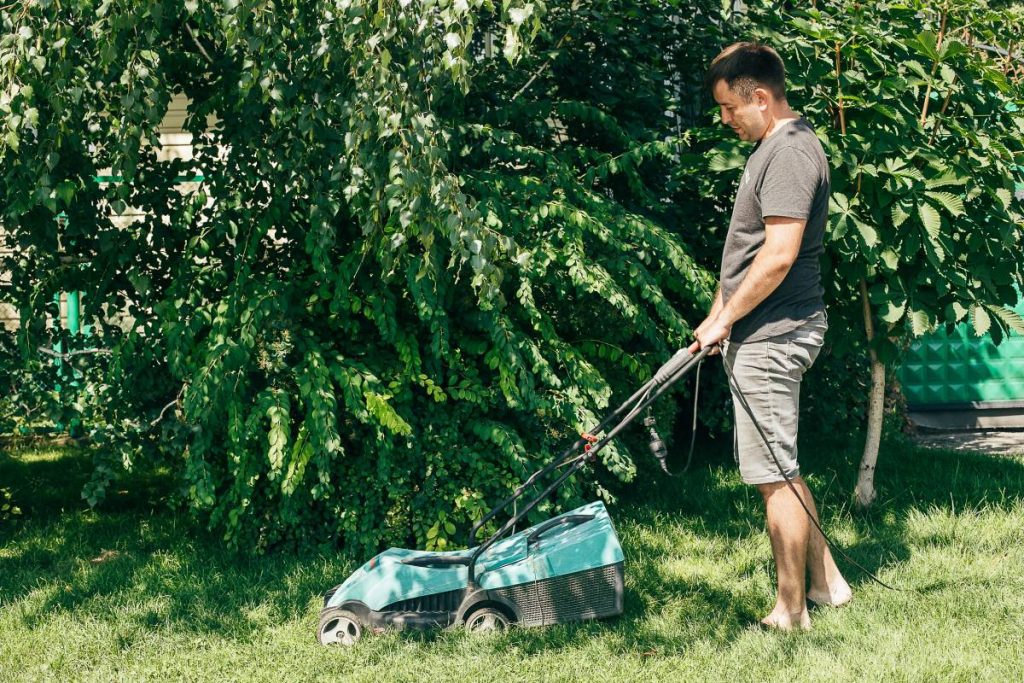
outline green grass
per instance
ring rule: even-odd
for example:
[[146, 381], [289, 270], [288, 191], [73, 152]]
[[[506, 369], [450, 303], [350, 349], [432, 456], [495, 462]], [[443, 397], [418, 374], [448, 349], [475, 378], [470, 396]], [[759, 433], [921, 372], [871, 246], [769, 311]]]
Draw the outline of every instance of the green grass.
[[664, 480], [648, 474], [612, 512], [627, 556], [626, 614], [615, 620], [541, 629], [523, 629], [483, 639], [455, 631], [427, 634], [392, 633], [368, 638], [353, 649], [323, 649], [313, 637], [322, 591], [343, 579], [363, 558], [278, 553], [262, 557], [226, 552], [216, 538], [168, 511], [161, 498], [169, 485], [157, 477], [129, 479], [96, 511], [87, 510], [77, 494], [88, 473], [88, 456], [73, 450], [13, 450], [0, 454], [0, 477], [24, 510], [24, 520], [0, 529], [0, 681], [43, 680], [248, 680], [281, 682], [294, 680], [649, 681], [722, 680], [734, 681], [1023, 680], [1024, 672], [1024, 459], [917, 450], [897, 443], [885, 445], [879, 466], [880, 498], [871, 514], [853, 513], [848, 502], [855, 474], [856, 446], [803, 445], [804, 470], [823, 507], [826, 528], [853, 557], [905, 592], [883, 590], [841, 560], [856, 593], [852, 606], [813, 611], [814, 629], [806, 634], [763, 633], [750, 625], [770, 609], [773, 597], [769, 550], [757, 493], [741, 484], [727, 456], [713, 455], [687, 475]]

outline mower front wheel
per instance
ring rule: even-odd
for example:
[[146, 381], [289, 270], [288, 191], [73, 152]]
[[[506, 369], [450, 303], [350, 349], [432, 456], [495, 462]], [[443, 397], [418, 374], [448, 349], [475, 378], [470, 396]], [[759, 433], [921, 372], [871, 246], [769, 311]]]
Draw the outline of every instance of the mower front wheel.
[[489, 633], [502, 632], [508, 629], [511, 624], [510, 620], [506, 614], [500, 610], [492, 607], [483, 607], [472, 612], [466, 620], [465, 625], [466, 630], [472, 633]]
[[361, 639], [363, 629], [356, 615], [350, 611], [338, 608], [330, 608], [322, 610], [317, 630], [317, 640], [322, 645], [337, 645], [352, 646]]

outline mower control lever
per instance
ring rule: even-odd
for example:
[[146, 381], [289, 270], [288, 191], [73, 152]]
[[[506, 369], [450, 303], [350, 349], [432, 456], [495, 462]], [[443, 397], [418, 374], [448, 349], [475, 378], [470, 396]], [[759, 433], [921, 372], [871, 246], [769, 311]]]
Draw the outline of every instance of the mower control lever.
[[542, 535], [553, 528], [564, 524], [575, 525], [587, 522], [594, 519], [596, 515], [590, 514], [577, 514], [575, 515], [567, 515], [553, 519], [541, 525], [530, 534], [527, 539], [527, 545], [530, 546], [537, 543]]

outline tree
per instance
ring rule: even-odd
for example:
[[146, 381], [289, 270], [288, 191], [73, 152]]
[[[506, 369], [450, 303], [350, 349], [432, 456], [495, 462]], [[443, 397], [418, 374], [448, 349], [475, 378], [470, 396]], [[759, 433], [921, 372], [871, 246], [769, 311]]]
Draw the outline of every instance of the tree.
[[1018, 302], [1024, 269], [1020, 254], [1024, 229], [1020, 201], [1012, 195], [1024, 142], [1024, 117], [1015, 109], [1024, 96], [1020, 81], [1013, 78], [1013, 39], [1022, 32], [1020, 9], [991, 10], [984, 1], [956, 2], [917, 0], [907, 3], [813, 3], [811, 10], [780, 12], [773, 2], [751, 5], [748, 27], [766, 37], [785, 58], [795, 107], [816, 125], [832, 163], [832, 206], [825, 268], [833, 327], [865, 330], [865, 344], [852, 335], [835, 339], [840, 351], [867, 347], [872, 373], [867, 435], [856, 494], [859, 505], [870, 505], [875, 496], [873, 476], [880, 442], [886, 369], [913, 338], [969, 319], [977, 335], [991, 334], [997, 343], [1010, 331], [1024, 334], [1024, 321], [1008, 307]]
[[[443, 549], [535, 465], [593, 423], [613, 395], [636, 385], [690, 334], [685, 315], [706, 305], [711, 280], [665, 223], [666, 172], [680, 149], [670, 90], [660, 86], [672, 42], [689, 30], [670, 21], [678, 7], [606, 2], [541, 3], [468, 1], [230, 0], [226, 3], [39, 0], [0, 10], [0, 105], [4, 126], [0, 221], [16, 251], [2, 264], [13, 276], [5, 295], [21, 311], [23, 353], [52, 341], [42, 325], [44, 306], [58, 290], [83, 290], [94, 311], [127, 311], [125, 328], [100, 314], [93, 320], [108, 356], [86, 356], [98, 378], [84, 389], [99, 450], [94, 480], [85, 493], [95, 503], [121, 467], [161, 459], [180, 475], [185, 500], [236, 546], [261, 548], [302, 538], [366, 549], [401, 541]], [[191, 162], [157, 162], [153, 149], [169, 99], [177, 92], [187, 94], [195, 155]], [[607, 450], [608, 466], [626, 478], [632, 470], [628, 447]], [[131, 206], [142, 216], [126, 227], [115, 220]], [[571, 59], [591, 64], [581, 83]], [[563, 492], [563, 502], [578, 496], [579, 486]], [[620, 97], [629, 87], [644, 97]]]

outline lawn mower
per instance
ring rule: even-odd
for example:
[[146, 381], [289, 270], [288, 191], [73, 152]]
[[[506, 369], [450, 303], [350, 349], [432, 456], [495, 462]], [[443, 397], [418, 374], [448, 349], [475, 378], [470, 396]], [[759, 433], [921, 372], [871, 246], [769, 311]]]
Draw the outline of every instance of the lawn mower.
[[[387, 629], [464, 627], [473, 632], [501, 631], [511, 625], [539, 626], [619, 615], [623, 610], [623, 553], [609, 514], [599, 500], [517, 532], [515, 528], [526, 515], [587, 463], [595, 462], [598, 452], [644, 410], [710, 352], [710, 347], [693, 354], [682, 348], [646, 383], [595, 428], [584, 434], [555, 460], [533, 473], [513, 494], [475, 523], [469, 535], [472, 544], [483, 526], [515, 503], [512, 516], [482, 544], [465, 550], [433, 552], [391, 548], [375, 556], [341, 583], [326, 592], [316, 634], [320, 644], [353, 645], [366, 633]], [[520, 500], [529, 487], [561, 468], [565, 468], [547, 488], [519, 508]], [[651, 433], [651, 448], [666, 473], [664, 446], [651, 424], [645, 422]]]

